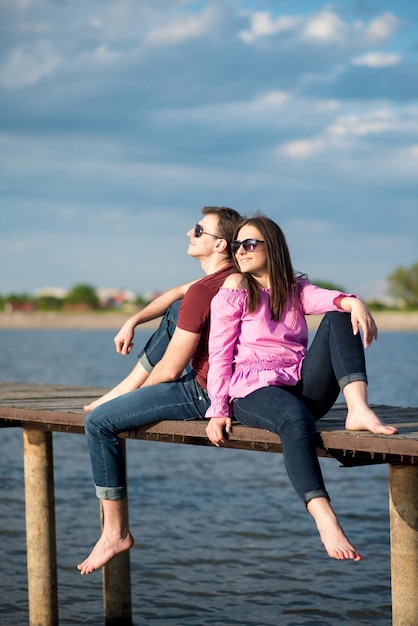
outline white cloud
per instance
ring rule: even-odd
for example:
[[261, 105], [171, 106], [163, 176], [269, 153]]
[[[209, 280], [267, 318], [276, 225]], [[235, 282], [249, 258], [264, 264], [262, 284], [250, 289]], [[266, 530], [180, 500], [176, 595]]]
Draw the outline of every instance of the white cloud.
[[298, 140], [287, 143], [280, 147], [279, 148], [279, 152], [293, 159], [303, 159], [308, 158], [326, 149], [326, 142], [321, 138], [314, 138], [307, 140]]
[[392, 66], [396, 65], [400, 63], [402, 59], [402, 55], [398, 53], [389, 53], [375, 52], [372, 52], [356, 57], [352, 60], [352, 64], [358, 66], [364, 66], [374, 68], [379, 68]]
[[325, 10], [310, 17], [283, 15], [275, 18], [268, 12], [256, 12], [249, 15], [250, 29], [239, 32], [239, 36], [245, 43], [251, 43], [260, 38], [274, 35], [281, 32], [292, 31], [296, 32], [300, 29], [303, 38], [321, 41], [329, 41], [333, 42], [342, 40], [346, 35], [348, 27], [336, 14], [329, 10]]
[[359, 137], [374, 134], [378, 134], [389, 131], [399, 129], [400, 125], [399, 119], [396, 113], [388, 109], [380, 109], [361, 115], [354, 115], [342, 116], [336, 119], [335, 123], [328, 128], [327, 132], [330, 136], [339, 137]]
[[211, 31], [218, 18], [218, 13], [216, 9], [210, 6], [199, 15], [182, 15], [162, 25], [152, 29], [148, 32], [144, 39], [145, 44], [158, 45], [175, 45], [183, 42], [201, 37]]
[[309, 19], [304, 29], [304, 35], [306, 38], [326, 42], [335, 42], [343, 40], [346, 36], [348, 29], [347, 25], [333, 12], [327, 10], [313, 16], [313, 17]]
[[373, 41], [380, 41], [385, 40], [391, 36], [397, 28], [399, 24], [399, 20], [392, 14], [387, 12], [376, 18], [372, 20], [366, 32], [368, 38]]
[[275, 17], [269, 12], [244, 13], [249, 18], [249, 28], [238, 33], [239, 37], [246, 43], [250, 44], [261, 38], [270, 37], [280, 33], [293, 31], [294, 35], [308, 41], [320, 43], [359, 43], [376, 44], [387, 40], [399, 26], [400, 22], [396, 16], [388, 12], [382, 14], [372, 20], [367, 24], [357, 19], [351, 23], [346, 22], [331, 8], [324, 8], [323, 10], [309, 15], [282, 15]]
[[286, 102], [289, 98], [289, 94], [285, 92], [278, 90], [274, 90], [255, 98], [248, 103], [249, 109], [263, 109], [267, 107], [276, 107], [280, 106]]
[[[414, 136], [418, 137], [418, 110], [413, 108], [398, 111], [387, 108], [378, 108], [361, 114], [341, 115], [336, 117], [334, 121], [315, 136], [307, 139], [294, 140], [278, 146], [277, 152], [293, 159], [308, 159], [321, 152], [333, 150], [346, 152], [354, 149], [359, 139], [391, 133], [395, 138], [404, 135], [409, 137]], [[408, 149], [408, 155], [418, 156], [418, 146], [414, 145]], [[393, 159], [393, 148], [391, 154]]]
[[0, 86], [7, 87], [19, 87], [36, 83], [44, 77], [52, 75], [62, 62], [62, 58], [56, 53], [52, 45], [47, 41], [41, 41], [31, 47], [27, 45], [20, 45], [12, 51], [7, 62], [0, 70]]
[[119, 51], [110, 49], [107, 43], [103, 43], [97, 47], [92, 56], [93, 60], [94, 60], [100, 63], [104, 63], [116, 61], [121, 57], [121, 53]]
[[286, 31], [293, 30], [300, 21], [300, 18], [291, 16], [281, 16], [275, 19], [267, 12], [256, 12], [251, 14], [250, 15], [250, 29], [239, 32], [239, 36], [245, 43], [251, 43], [261, 37], [265, 37]]

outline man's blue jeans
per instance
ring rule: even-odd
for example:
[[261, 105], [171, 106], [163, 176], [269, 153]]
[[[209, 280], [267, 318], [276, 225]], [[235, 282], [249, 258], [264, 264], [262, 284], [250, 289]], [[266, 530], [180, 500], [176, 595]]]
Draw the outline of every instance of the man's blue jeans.
[[[264, 428], [280, 435], [282, 442], [286, 468], [293, 486], [300, 497], [306, 504], [312, 497], [327, 496], [316, 453], [315, 422], [330, 409], [338, 396], [340, 386], [354, 380], [366, 380], [364, 357], [360, 336], [353, 336], [349, 314], [334, 312], [325, 316], [304, 361], [301, 380], [297, 387], [269, 387], [258, 390], [246, 397], [234, 400], [234, 418], [247, 425]], [[85, 425], [97, 497], [107, 499], [120, 499], [126, 495], [125, 467], [118, 434], [162, 420], [189, 420], [204, 416], [209, 404], [207, 392], [198, 385], [190, 368], [178, 381], [141, 388], [101, 405], [86, 416]], [[168, 344], [175, 309], [167, 313], [159, 329], [148, 342], [146, 349], [147, 358], [153, 366], [157, 361], [156, 355]]]
[[[179, 309], [181, 304], [181, 300], [177, 300], [171, 305], [162, 319], [159, 326], [150, 338], [143, 349], [138, 355], [138, 360], [147, 372], [150, 373], [155, 365], [161, 360], [176, 328]], [[190, 362], [185, 369], [185, 373], [193, 371]]]
[[[137, 389], [105, 403], [87, 414], [84, 425], [90, 454], [93, 474], [97, 497], [111, 500], [123, 498], [126, 494], [125, 465], [118, 436], [121, 432], [125, 432], [163, 420], [190, 420], [205, 416], [206, 411], [210, 404], [207, 393], [197, 382], [190, 363], [179, 380]], [[159, 327], [148, 341], [138, 359], [149, 372], [163, 355], [175, 328], [179, 303], [175, 302], [169, 309], [161, 322]]]

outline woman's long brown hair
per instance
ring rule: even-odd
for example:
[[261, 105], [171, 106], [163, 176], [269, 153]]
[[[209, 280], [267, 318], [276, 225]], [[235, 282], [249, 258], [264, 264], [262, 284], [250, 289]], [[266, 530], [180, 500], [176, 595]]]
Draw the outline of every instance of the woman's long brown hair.
[[[239, 230], [246, 225], [251, 225], [258, 229], [266, 246], [267, 266], [271, 290], [270, 301], [272, 320], [279, 321], [289, 302], [294, 299], [297, 280], [292, 264], [289, 250], [286, 239], [282, 230], [273, 220], [262, 214], [257, 214], [256, 216], [247, 218], [241, 221], [234, 234], [234, 239], [237, 238]], [[260, 286], [252, 274], [240, 270], [234, 254], [234, 260], [238, 270], [247, 279], [248, 289], [248, 312], [254, 312], [260, 304]]]

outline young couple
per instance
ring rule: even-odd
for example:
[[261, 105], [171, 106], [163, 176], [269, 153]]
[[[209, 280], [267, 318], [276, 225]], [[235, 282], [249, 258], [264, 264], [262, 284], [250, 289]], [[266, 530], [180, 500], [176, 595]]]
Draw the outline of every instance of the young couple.
[[[207, 435], [214, 445], [222, 444], [232, 427], [232, 417], [242, 423], [276, 432], [281, 438], [286, 468], [293, 487], [314, 519], [322, 542], [329, 556], [338, 559], [360, 560], [361, 556], [346, 536], [330, 503], [316, 454], [315, 421], [327, 413], [342, 390], [348, 409], [345, 428], [389, 435], [396, 433], [396, 429], [383, 423], [367, 404], [367, 381], [361, 331], [365, 348], [377, 337], [377, 328], [365, 304], [356, 296], [312, 286], [306, 277], [295, 273], [285, 238], [278, 225], [263, 215], [247, 218], [226, 207], [204, 207], [203, 218], [187, 234], [189, 238], [188, 254], [199, 260], [206, 277], [168, 291], [126, 322], [115, 338], [116, 350], [125, 355], [132, 350], [135, 326], [165, 313], [159, 328], [149, 340], [132, 372], [110, 392], [86, 407], [85, 429], [89, 448], [97, 497], [102, 500], [104, 517], [102, 534], [90, 554], [78, 567], [81, 574], [88, 574], [104, 565], [117, 554], [131, 548], [134, 542], [127, 523], [125, 467], [118, 434], [162, 420], [185, 420], [208, 417]], [[326, 313], [309, 349], [305, 314]]]

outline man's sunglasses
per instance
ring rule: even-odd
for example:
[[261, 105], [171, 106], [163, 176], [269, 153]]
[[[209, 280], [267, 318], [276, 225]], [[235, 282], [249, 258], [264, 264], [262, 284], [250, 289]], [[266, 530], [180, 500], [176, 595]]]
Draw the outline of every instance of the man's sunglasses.
[[218, 239], [222, 239], [222, 237], [207, 232], [203, 230], [203, 228], [198, 222], [195, 226], [194, 231], [194, 236], [197, 238], [201, 237], [204, 234], [211, 236]]
[[265, 241], [252, 238], [249, 238], [242, 241], [235, 240], [231, 242], [231, 250], [233, 254], [236, 254], [241, 246], [247, 252], [253, 252], [256, 248], [259, 243], [263, 243]]

